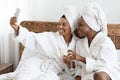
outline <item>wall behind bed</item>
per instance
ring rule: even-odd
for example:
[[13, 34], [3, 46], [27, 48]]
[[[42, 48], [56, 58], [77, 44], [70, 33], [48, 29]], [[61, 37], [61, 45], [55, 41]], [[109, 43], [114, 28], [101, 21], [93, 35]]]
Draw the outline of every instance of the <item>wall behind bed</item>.
[[28, 11], [29, 15], [29, 18], [32, 20], [42, 20], [53, 21], [57, 21], [62, 14], [63, 9], [65, 6], [72, 5], [76, 6], [81, 9], [84, 5], [89, 3], [93, 1], [97, 2], [102, 8], [104, 11], [107, 17], [108, 21], [108, 23], [112, 24], [116, 24], [120, 23], [120, 4], [119, 6], [120, 0], [29, 0], [29, 13]]

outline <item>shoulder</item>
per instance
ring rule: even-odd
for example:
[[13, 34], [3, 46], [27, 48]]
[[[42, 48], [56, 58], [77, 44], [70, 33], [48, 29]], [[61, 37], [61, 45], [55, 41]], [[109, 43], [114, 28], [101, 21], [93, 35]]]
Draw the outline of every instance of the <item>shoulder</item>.
[[105, 35], [101, 32], [97, 34], [94, 40], [96, 40], [94, 41], [103, 47], [114, 46], [114, 44], [110, 37], [109, 37]]
[[102, 42], [101, 40], [102, 44], [101, 42], [102, 45], [101, 46], [105, 48], [105, 47], [114, 48], [115, 48], [115, 46], [113, 42], [110, 37], [107, 36], [105, 37], [102, 39], [101, 38]]

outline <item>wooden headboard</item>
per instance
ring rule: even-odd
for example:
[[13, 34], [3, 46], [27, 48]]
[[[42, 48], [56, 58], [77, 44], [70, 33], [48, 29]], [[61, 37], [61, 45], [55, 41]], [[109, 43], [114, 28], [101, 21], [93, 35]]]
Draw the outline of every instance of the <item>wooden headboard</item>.
[[[35, 33], [47, 31], [52, 31], [56, 32], [57, 30], [57, 26], [56, 28], [57, 22], [42, 21], [23, 21], [19, 24], [24, 27], [25, 27], [30, 31], [37, 32]], [[114, 43], [117, 49], [120, 49], [120, 24], [108, 24], [108, 35], [112, 40]], [[20, 43], [20, 58], [22, 54], [22, 53], [24, 49], [24, 48]]]

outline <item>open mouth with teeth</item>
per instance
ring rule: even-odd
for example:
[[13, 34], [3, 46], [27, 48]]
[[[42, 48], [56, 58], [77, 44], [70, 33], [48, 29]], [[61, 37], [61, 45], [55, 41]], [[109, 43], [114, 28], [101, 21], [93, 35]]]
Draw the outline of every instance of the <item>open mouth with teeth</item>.
[[66, 30], [60, 29], [59, 28], [59, 33], [60, 35], [64, 35], [65, 31]]

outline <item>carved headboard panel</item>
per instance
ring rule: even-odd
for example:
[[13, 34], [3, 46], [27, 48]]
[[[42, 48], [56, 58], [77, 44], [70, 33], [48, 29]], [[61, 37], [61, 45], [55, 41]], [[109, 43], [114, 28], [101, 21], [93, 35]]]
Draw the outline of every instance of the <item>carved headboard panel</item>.
[[[47, 31], [52, 31], [56, 32], [57, 31], [57, 27], [55, 26], [57, 26], [57, 22], [42, 21], [23, 21], [19, 24], [24, 27], [25, 27], [30, 31], [37, 32], [35, 33]], [[120, 24], [108, 24], [108, 36], [111, 38], [115, 45], [117, 49], [120, 49]], [[24, 48], [20, 43], [20, 55], [21, 57]]]
[[55, 26], [57, 26], [57, 22], [53, 22], [41, 21], [22, 21], [20, 24], [21, 26], [26, 27], [29, 31], [38, 32], [51, 31], [56, 32], [57, 31], [57, 27]]
[[120, 24], [108, 24], [108, 36], [111, 38], [115, 45], [117, 49], [120, 49]]

